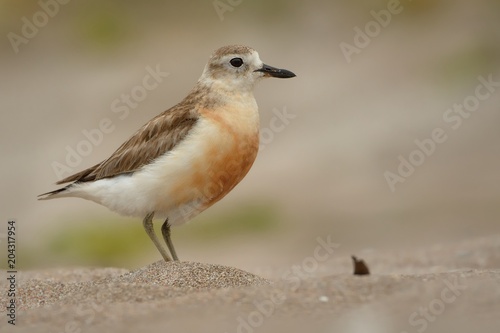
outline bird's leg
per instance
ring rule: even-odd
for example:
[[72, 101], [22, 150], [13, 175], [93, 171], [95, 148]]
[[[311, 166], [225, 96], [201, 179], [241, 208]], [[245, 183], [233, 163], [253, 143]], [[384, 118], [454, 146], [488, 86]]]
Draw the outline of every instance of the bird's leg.
[[152, 213], [147, 214], [143, 221], [143, 225], [146, 232], [160, 253], [166, 262], [171, 261], [173, 261], [172, 260], [166, 251], [162, 246], [159, 241], [154, 231], [152, 220], [153, 220], [154, 212], [150, 212]]
[[164, 240], [167, 245], [172, 256], [174, 261], [179, 261], [172, 241], [170, 236], [171, 234], [170, 228], [170, 224], [168, 222], [168, 217], [163, 224], [161, 228], [162, 233]]

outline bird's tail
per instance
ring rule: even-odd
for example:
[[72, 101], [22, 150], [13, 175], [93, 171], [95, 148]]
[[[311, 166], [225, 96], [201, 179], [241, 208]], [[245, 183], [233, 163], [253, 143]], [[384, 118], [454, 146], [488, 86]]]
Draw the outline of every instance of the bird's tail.
[[68, 186], [52, 191], [45, 193], [41, 194], [37, 196], [38, 200], [47, 200], [61, 197], [65, 196], [64, 193], [71, 185], [68, 185]]

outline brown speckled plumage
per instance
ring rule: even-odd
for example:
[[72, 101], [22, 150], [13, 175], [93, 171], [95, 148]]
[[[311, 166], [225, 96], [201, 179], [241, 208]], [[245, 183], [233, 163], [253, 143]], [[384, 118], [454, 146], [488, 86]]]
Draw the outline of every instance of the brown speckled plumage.
[[202, 100], [198, 100], [195, 96], [200, 96], [198, 92], [193, 91], [184, 101], [160, 114], [143, 126], [130, 138], [125, 142], [106, 160], [92, 167], [58, 181], [57, 184], [61, 184], [69, 182], [82, 182], [93, 181], [126, 173], [130, 173], [139, 170], [141, 167], [150, 163], [158, 157], [171, 150], [188, 134], [195, 124], [199, 116], [197, 109], [199, 103], [204, 104]]

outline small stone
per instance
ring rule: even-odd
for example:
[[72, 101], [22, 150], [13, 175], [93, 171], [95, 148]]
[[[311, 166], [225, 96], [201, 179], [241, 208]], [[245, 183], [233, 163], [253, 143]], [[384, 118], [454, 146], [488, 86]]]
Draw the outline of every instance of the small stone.
[[329, 298], [327, 296], [323, 295], [321, 296], [317, 299], [321, 302], [325, 303], [329, 301]]

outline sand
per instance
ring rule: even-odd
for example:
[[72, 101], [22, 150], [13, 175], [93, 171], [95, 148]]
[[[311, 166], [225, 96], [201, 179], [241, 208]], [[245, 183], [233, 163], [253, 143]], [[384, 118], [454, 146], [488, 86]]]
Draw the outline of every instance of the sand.
[[[360, 256], [369, 266], [371, 275], [353, 276], [349, 258], [335, 257], [308, 270], [306, 266], [278, 267], [265, 278], [235, 268], [203, 263], [187, 262], [166, 263], [159, 261], [134, 271], [116, 268], [66, 268], [19, 272], [17, 278], [17, 314], [15, 327], [8, 324], [5, 309], [8, 300], [5, 292], [1, 293], [2, 312], [0, 326], [1, 332], [143, 332], [155, 330], [174, 332], [430, 332], [452, 331], [457, 332], [496, 332], [500, 326], [500, 235], [452, 244], [441, 244], [431, 248], [403, 253], [370, 251]], [[1, 278], [2, 291], [7, 289], [7, 279]]]

